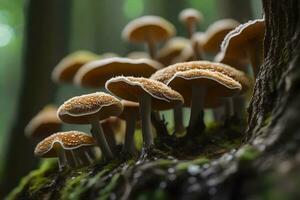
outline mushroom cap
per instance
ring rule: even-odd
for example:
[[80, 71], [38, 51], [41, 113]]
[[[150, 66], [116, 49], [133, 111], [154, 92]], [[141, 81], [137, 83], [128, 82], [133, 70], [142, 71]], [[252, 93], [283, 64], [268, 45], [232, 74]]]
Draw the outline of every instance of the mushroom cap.
[[134, 113], [136, 113], [137, 118], [139, 118], [139, 103], [125, 100], [121, 100], [123, 107], [123, 112], [118, 117], [125, 120], [131, 115]]
[[113, 78], [106, 82], [106, 89], [108, 90], [117, 96], [123, 99], [135, 102], [139, 102], [139, 98], [143, 95], [150, 95], [153, 109], [159, 110], [163, 110], [172, 108], [179, 104], [183, 104], [183, 97], [177, 92], [172, 89], [166, 85], [160, 82], [146, 78], [130, 77], [119, 76], [114, 78]]
[[173, 59], [171, 63], [186, 62], [195, 60], [194, 52], [192, 44], [190, 43], [191, 44], [187, 44], [183, 50], [182, 50], [178, 56]]
[[156, 80], [164, 83], [167, 84], [170, 79], [178, 72], [182, 71], [186, 71], [194, 69], [203, 69], [220, 72], [239, 82], [242, 86], [242, 93], [248, 90], [251, 86], [251, 82], [249, 78], [243, 72], [236, 69], [227, 65], [220, 63], [216, 63], [208, 61], [192, 61], [190, 62], [176, 63], [160, 70], [159, 70], [150, 77], [150, 79]]
[[76, 75], [74, 79], [75, 84], [87, 87], [99, 88], [104, 86], [106, 81], [115, 76], [121, 75], [134, 76], [139, 76], [148, 77], [156, 71], [161, 68], [163, 68], [161, 64], [153, 60], [145, 58], [141, 59], [135, 59], [123, 58], [117, 57], [119, 58], [109, 58], [88, 63], [81, 68]]
[[96, 118], [100, 120], [107, 118], [111, 116], [117, 116], [121, 114], [123, 108], [121, 102], [115, 97], [109, 94], [102, 92], [97, 92], [95, 93], [87, 94], [79, 96], [74, 97], [68, 100], [62, 104], [59, 108], [57, 112], [59, 118], [64, 122], [74, 124], [89, 124], [91, 119], [92, 118]]
[[47, 105], [36, 115], [32, 118], [25, 128], [25, 135], [30, 138], [36, 138], [41, 139], [39, 138], [44, 138], [50, 135], [54, 132], [56, 132], [60, 131], [62, 124], [61, 120], [57, 117], [57, 109], [55, 106], [51, 105]]
[[264, 39], [265, 27], [265, 20], [263, 19], [255, 19], [257, 20], [252, 20], [244, 24], [242, 24], [227, 34], [223, 41], [221, 45], [221, 50], [226, 58], [227, 56], [239, 58], [241, 59], [247, 57], [247, 53], [246, 48], [249, 44], [258, 43], [262, 43], [263, 37]]
[[162, 41], [167, 39], [174, 35], [175, 35], [176, 31], [174, 26], [171, 23], [164, 19], [160, 17], [156, 16], [144, 16], [133, 20], [127, 24], [123, 30], [122, 35], [123, 39], [131, 42], [140, 43], [144, 42], [150, 39], [152, 41]]
[[215, 53], [219, 52], [221, 47], [220, 47], [222, 42], [227, 34], [232, 30], [238, 26], [239, 24], [240, 23], [235, 20], [231, 19], [221, 19], [223, 20], [219, 20], [210, 25], [207, 30], [204, 37], [202, 47], [205, 52], [214, 53]]
[[150, 59], [150, 57], [148, 53], [141, 51], [132, 51], [134, 52], [130, 52], [127, 56], [128, 58], [133, 59], [140, 59], [145, 58]]
[[156, 58], [159, 62], [165, 65], [165, 66], [171, 64], [173, 59], [178, 56], [185, 47], [190, 43], [188, 39], [181, 37], [175, 37], [168, 40], [168, 41], [157, 53]]
[[52, 80], [55, 82], [72, 82], [74, 77], [76, 73], [81, 67], [82, 66], [88, 62], [95, 60], [100, 58], [100, 56], [88, 51], [77, 51], [75, 52], [70, 54], [65, 57], [57, 64], [52, 72]]
[[[115, 133], [119, 133], [121, 129], [121, 121], [119, 117], [119, 116], [117, 117], [110, 117], [100, 121], [102, 125], [102, 128], [105, 129], [105, 125], [109, 126], [113, 129]], [[105, 131], [104, 129], [104, 132], [106, 135]]]
[[183, 10], [179, 13], [179, 20], [183, 23], [198, 23], [202, 21], [203, 20], [203, 16], [201, 12], [195, 9], [191, 8], [187, 8]]
[[166, 84], [173, 89], [179, 92], [183, 95], [186, 105], [190, 105], [192, 94], [192, 86], [201, 86], [206, 88], [205, 99], [205, 107], [217, 107], [222, 103], [219, 101], [220, 97], [227, 97], [239, 93], [242, 87], [240, 83], [232, 78], [220, 72], [204, 69], [192, 69], [192, 70], [176, 72], [174, 76]]
[[104, 53], [100, 55], [101, 59], [111, 58], [118, 57], [119, 57], [118, 54], [111, 52], [107, 52], [105, 53]]
[[225, 54], [223, 52], [219, 52], [214, 58], [214, 62], [222, 63], [227, 65], [234, 66], [234, 68], [244, 71], [248, 64], [249, 64], [249, 60], [237, 58], [236, 57], [232, 57], [229, 55], [228, 54], [225, 58]]
[[57, 157], [56, 149], [58, 148], [62, 148], [65, 150], [71, 150], [87, 146], [94, 146], [96, 143], [94, 139], [90, 136], [85, 133], [77, 131], [68, 131], [66, 132], [60, 132], [53, 134], [45, 139], [38, 143], [34, 151], [35, 156], [40, 157]]

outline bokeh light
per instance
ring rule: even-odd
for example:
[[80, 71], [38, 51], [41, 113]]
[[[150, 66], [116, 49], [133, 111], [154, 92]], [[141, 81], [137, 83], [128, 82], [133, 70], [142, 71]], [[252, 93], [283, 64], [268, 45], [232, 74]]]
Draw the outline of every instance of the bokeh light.
[[9, 44], [12, 39], [13, 39], [14, 35], [14, 30], [10, 26], [6, 24], [1, 24], [0, 22], [0, 47], [3, 47]]
[[139, 16], [143, 13], [144, 9], [144, 0], [125, 0], [124, 3], [123, 7], [123, 11], [125, 15], [128, 19], [132, 19]]

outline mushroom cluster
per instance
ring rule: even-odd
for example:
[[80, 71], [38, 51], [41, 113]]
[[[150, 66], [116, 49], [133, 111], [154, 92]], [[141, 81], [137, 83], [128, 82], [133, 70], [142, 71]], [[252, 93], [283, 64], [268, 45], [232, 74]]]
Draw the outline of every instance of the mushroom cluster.
[[[78, 167], [88, 165], [100, 159], [108, 161], [124, 155], [135, 156], [141, 151], [136, 146], [135, 136], [136, 130], [140, 129], [143, 142], [142, 148], [150, 151], [156, 147], [156, 138], [160, 139], [162, 131], [155, 124], [161, 121], [164, 127], [166, 124], [160, 112], [164, 110], [174, 110], [174, 125], [172, 137], [176, 137], [183, 134], [185, 139], [191, 140], [195, 137], [203, 137], [206, 127], [205, 116], [208, 109], [214, 111], [214, 121], [223, 120], [223, 123], [233, 118], [240, 120], [245, 120], [245, 106], [247, 96], [253, 85], [251, 75], [247, 67], [251, 62], [255, 77], [258, 72], [262, 59], [262, 39], [264, 31], [264, 19], [255, 20], [241, 25], [236, 21], [231, 19], [219, 20], [208, 27], [205, 32], [197, 32], [198, 24], [204, 19], [200, 11], [193, 9], [185, 9], [179, 15], [179, 19], [186, 27], [188, 37], [179, 36], [173, 37], [176, 33], [175, 27], [169, 21], [157, 16], [145, 16], [135, 19], [127, 24], [122, 33], [123, 40], [134, 43], [145, 43], [147, 47], [145, 52], [132, 52], [125, 58], [112, 53], [99, 55], [86, 51], [75, 52], [63, 58], [54, 69], [52, 75], [53, 81], [60, 84], [67, 83], [81, 87], [98, 89], [103, 91], [76, 96], [65, 101], [58, 109], [49, 106], [41, 111], [26, 127], [26, 135], [40, 140], [35, 149], [35, 155], [39, 157], [58, 157], [60, 169]], [[71, 131], [62, 132], [61, 127], [62, 123], [77, 124], [90, 124], [91, 128], [90, 133]], [[183, 107], [190, 108], [189, 125], [184, 125]], [[125, 129], [120, 128], [121, 121], [127, 125]], [[210, 57], [215, 57], [214, 61], [209, 61]]]

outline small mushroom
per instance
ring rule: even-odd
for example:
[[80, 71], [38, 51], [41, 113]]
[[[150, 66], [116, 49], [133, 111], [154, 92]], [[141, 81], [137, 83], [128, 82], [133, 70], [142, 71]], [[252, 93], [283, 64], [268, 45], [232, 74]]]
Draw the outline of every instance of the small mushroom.
[[189, 40], [185, 38], [181, 37], [176, 37], [172, 38], [158, 51], [156, 59], [157, 60], [165, 66], [172, 64], [172, 61], [178, 56], [187, 45], [189, 45]]
[[52, 72], [52, 80], [57, 83], [62, 82], [68, 83], [72, 83], [74, 77], [76, 73], [80, 68], [80, 67], [89, 62], [100, 58], [99, 56], [91, 52], [87, 51], [77, 51], [71, 54], [70, 54], [61, 60]]
[[[194, 33], [191, 39], [191, 46], [193, 50], [194, 55], [194, 59], [192, 60], [202, 60], [203, 56], [202, 53], [203, 55], [203, 44], [205, 37], [205, 33], [201, 32], [198, 32]], [[190, 61], [188, 60], [184, 61], [181, 62], [183, 62]]]
[[203, 19], [202, 13], [199, 11], [195, 9], [191, 8], [187, 8], [187, 9], [182, 10], [179, 15], [179, 20], [185, 25], [187, 29], [189, 39], [190, 37], [191, 39], [194, 33], [195, 33], [197, 28], [197, 24], [201, 22]]
[[113, 155], [111, 150], [107, 142], [100, 122], [99, 121], [107, 118], [113, 116], [117, 116], [121, 114], [123, 108], [121, 102], [116, 98], [108, 94], [101, 92], [95, 92], [97, 93], [88, 94], [74, 97], [65, 102], [59, 108], [57, 113], [60, 119], [64, 122], [74, 124], [91, 124], [92, 128], [92, 133], [98, 144], [103, 154], [106, 159], [112, 159]]
[[123, 152], [126, 153], [133, 154], [135, 151], [134, 134], [137, 120], [139, 119], [139, 105], [138, 103], [125, 100], [122, 100], [123, 108], [124, 108], [122, 114], [118, 117], [125, 120], [126, 122], [125, 140], [124, 141]]
[[244, 58], [244, 59], [248, 58], [250, 60], [253, 70], [255, 78], [256, 77], [263, 59], [263, 41], [265, 30], [265, 19], [256, 19], [258, 20], [253, 20], [239, 26], [227, 34], [227, 35], [222, 43], [221, 48], [222, 56], [227, 57], [240, 59]]
[[121, 123], [119, 118], [117, 117], [109, 117], [109, 118], [102, 120], [101, 120], [100, 124], [101, 123], [104, 133], [106, 139], [109, 145], [111, 150], [112, 150], [113, 154], [117, 153], [117, 143], [116, 138], [119, 130], [121, 126]]
[[208, 27], [204, 35], [202, 46], [203, 51], [208, 53], [212, 53], [214, 54], [219, 52], [221, 44], [227, 34], [238, 26], [239, 24], [236, 20], [230, 19], [223, 19], [215, 22]]
[[81, 68], [76, 75], [73, 81], [78, 85], [86, 87], [96, 88], [103, 87], [106, 81], [115, 76], [122, 75], [135, 76], [139, 76], [148, 77], [156, 71], [162, 68], [162, 65], [156, 61], [147, 58], [141, 59], [135, 59], [123, 58], [117, 57], [119, 58], [109, 58], [88, 63]]
[[153, 143], [153, 136], [151, 128], [151, 109], [160, 110], [173, 108], [179, 104], [183, 104], [183, 99], [181, 95], [177, 92], [173, 90], [169, 87], [162, 83], [157, 81], [145, 78], [129, 77], [119, 76], [114, 78], [113, 78], [106, 82], [106, 89], [119, 97], [129, 101], [138, 102], [140, 106], [140, 114], [142, 125], [142, 131], [144, 143], [144, 148], [149, 148]]
[[61, 120], [58, 118], [56, 112], [57, 112], [57, 108], [55, 106], [51, 105], [47, 105], [35, 116], [32, 118], [25, 128], [25, 135], [29, 138], [40, 140], [51, 135], [53, 132], [57, 132], [61, 130], [62, 124]]
[[[190, 102], [191, 110], [190, 120], [189, 125], [190, 132], [194, 132], [202, 112], [204, 107], [204, 102], [217, 101], [213, 98], [227, 97], [236, 94], [240, 91], [242, 87], [240, 83], [232, 78], [220, 72], [215, 71], [211, 70], [195, 69], [194, 70], [182, 71], [177, 72], [167, 83], [168, 86], [182, 94], [186, 102]], [[204, 124], [202, 117], [201, 123]]]
[[[58, 157], [60, 171], [65, 167], [72, 167], [75, 162], [75, 167], [77, 167], [77, 160], [86, 160], [92, 161], [88, 153], [84, 151], [84, 148], [91, 147], [95, 146], [95, 140], [90, 136], [82, 132], [76, 131], [70, 131], [66, 132], [59, 132], [52, 135], [46, 138], [39, 143], [37, 145], [34, 151], [35, 156], [40, 157], [47, 158], [54, 157]], [[83, 152], [82, 154], [75, 154], [74, 152], [75, 150]]]
[[157, 43], [165, 40], [169, 38], [174, 35], [176, 31], [174, 26], [171, 23], [164, 19], [160, 17], [156, 16], [144, 16], [133, 20], [127, 24], [123, 30], [122, 34], [122, 38], [127, 41], [134, 43], [146, 43], [148, 47], [149, 54], [152, 59], [155, 59], [156, 45]]

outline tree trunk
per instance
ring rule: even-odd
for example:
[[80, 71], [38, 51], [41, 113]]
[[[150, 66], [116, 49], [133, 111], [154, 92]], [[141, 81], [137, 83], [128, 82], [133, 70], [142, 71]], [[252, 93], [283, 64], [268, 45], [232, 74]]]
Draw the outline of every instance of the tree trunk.
[[1, 189], [5, 193], [18, 183], [19, 179], [23, 176], [36, 165], [36, 161], [33, 155], [33, 147], [29, 140], [24, 135], [24, 128], [28, 122], [44, 105], [53, 101], [56, 88], [50, 79], [51, 72], [56, 63], [66, 54], [68, 37], [67, 38], [68, 27], [69, 1], [54, 0], [48, 1], [32, 0], [28, 2], [26, 13], [27, 12], [25, 27], [24, 64], [22, 74], [22, 78], [18, 103], [18, 109], [10, 132], [8, 136], [6, 157], [4, 167], [4, 177], [1, 184]]

